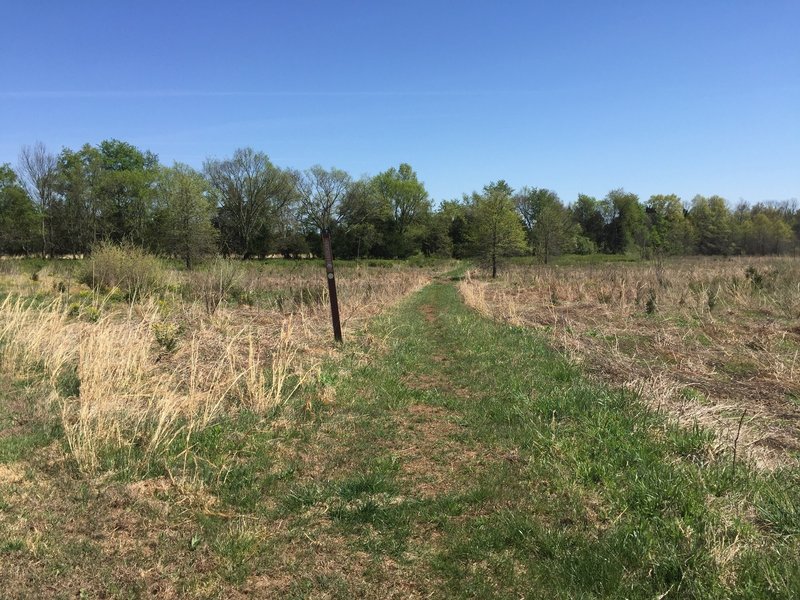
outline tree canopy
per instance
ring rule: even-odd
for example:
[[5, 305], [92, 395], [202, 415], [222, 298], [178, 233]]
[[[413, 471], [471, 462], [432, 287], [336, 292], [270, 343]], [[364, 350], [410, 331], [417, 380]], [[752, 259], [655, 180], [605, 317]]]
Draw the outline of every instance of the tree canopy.
[[484, 187], [483, 193], [473, 195], [471, 207], [471, 217], [468, 236], [474, 255], [484, 258], [491, 268], [493, 279], [497, 274], [498, 261], [504, 257], [521, 254], [525, 251], [525, 232], [512, 200], [512, 190], [504, 180], [493, 182]]
[[278, 254], [289, 257], [320, 253], [320, 231], [330, 230], [337, 257], [405, 258], [415, 254], [483, 259], [495, 274], [500, 258], [526, 252], [546, 263], [561, 253], [627, 253], [642, 256], [699, 254], [714, 255], [791, 253], [800, 248], [800, 212], [796, 201], [741, 203], [733, 209], [723, 197], [697, 195], [689, 201], [671, 193], [654, 194], [645, 201], [621, 188], [613, 189], [600, 199], [581, 193], [569, 204], [547, 187], [524, 186], [516, 193], [505, 180], [498, 180], [460, 198], [433, 202], [415, 170], [407, 163], [356, 179], [344, 169], [314, 165], [303, 171], [274, 165], [267, 154], [248, 147], [235, 150], [228, 158], [207, 158], [200, 172], [180, 163], [165, 168], [155, 154], [123, 141], [113, 139], [53, 153], [40, 143], [22, 148], [16, 170], [10, 165], [0, 165], [0, 254], [40, 254], [44, 256], [84, 255], [100, 242], [131, 243], [181, 259], [189, 268], [205, 255], [219, 252], [247, 259]]

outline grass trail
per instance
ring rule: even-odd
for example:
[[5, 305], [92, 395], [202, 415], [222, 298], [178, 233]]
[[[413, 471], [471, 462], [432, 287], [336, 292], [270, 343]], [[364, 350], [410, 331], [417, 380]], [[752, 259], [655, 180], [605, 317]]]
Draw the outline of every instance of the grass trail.
[[798, 522], [791, 485], [768, 485], [742, 469], [733, 475], [729, 463], [709, 456], [709, 436], [700, 430], [687, 430], [668, 425], [625, 393], [595, 386], [529, 331], [489, 322], [464, 307], [451, 284], [431, 284], [379, 327], [391, 342], [391, 350], [337, 382], [337, 405], [309, 446], [317, 448], [310, 479], [302, 472], [283, 502], [283, 511], [305, 523], [316, 523], [344, 549], [320, 548], [348, 567], [307, 588], [319, 592], [318, 585], [347, 594], [385, 595], [432, 594], [442, 597], [664, 597], [687, 598], [791, 596], [800, 589], [800, 568], [796, 559]]
[[[677, 428], [647, 410], [632, 395], [593, 384], [531, 331], [488, 321], [463, 306], [452, 283], [441, 281], [430, 285], [374, 325], [370, 336], [321, 373], [329, 403], [313, 402], [313, 417], [271, 426], [246, 414], [208, 429], [195, 443], [196, 487], [215, 502], [183, 504], [167, 490], [158, 496], [164, 530], [154, 551], [113, 555], [148, 571], [154, 583], [141, 587], [141, 595], [159, 589], [190, 597], [377, 598], [793, 598], [800, 594], [800, 514], [796, 470], [761, 476], [740, 465], [734, 473], [728, 457], [711, 454], [711, 437], [702, 430]], [[62, 569], [80, 569], [92, 578], [86, 563], [59, 555]], [[27, 558], [21, 540], [0, 559]], [[371, 340], [373, 349], [365, 357], [362, 346]], [[98, 556], [90, 539], [86, 556]], [[114, 581], [114, 569], [102, 574]]]

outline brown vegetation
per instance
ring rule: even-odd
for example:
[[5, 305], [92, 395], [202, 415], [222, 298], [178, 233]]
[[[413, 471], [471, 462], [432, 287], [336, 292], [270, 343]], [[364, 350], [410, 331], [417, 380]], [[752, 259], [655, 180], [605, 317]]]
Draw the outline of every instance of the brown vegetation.
[[496, 284], [472, 276], [459, 285], [467, 304], [490, 316], [547, 333], [559, 349], [597, 376], [640, 392], [655, 408], [668, 411], [684, 424], [698, 423], [715, 429], [719, 446], [728, 448], [735, 443], [764, 468], [790, 460], [786, 450], [800, 450], [800, 262], [791, 258], [739, 259], [687, 259], [646, 263], [573, 266], [519, 266], [509, 269]]
[[[43, 406], [58, 406], [70, 451], [82, 471], [96, 473], [101, 450], [144, 448], [143, 461], [153, 460], [177, 439], [189, 439], [191, 433], [208, 425], [222, 414], [244, 408], [264, 414], [288, 398], [314, 373], [323, 357], [335, 350], [330, 338], [327, 290], [321, 284], [325, 272], [313, 265], [244, 267], [220, 260], [200, 275], [163, 269], [152, 279], [162, 283], [126, 294], [117, 285], [85, 285], [47, 267], [32, 277], [11, 266], [0, 273], [0, 290], [8, 293], [0, 305], [0, 366], [4, 377], [18, 380], [44, 377], [47, 390], [40, 395]], [[358, 333], [366, 320], [428, 282], [430, 272], [414, 269], [356, 267], [345, 268], [339, 276], [343, 323], [349, 336]]]

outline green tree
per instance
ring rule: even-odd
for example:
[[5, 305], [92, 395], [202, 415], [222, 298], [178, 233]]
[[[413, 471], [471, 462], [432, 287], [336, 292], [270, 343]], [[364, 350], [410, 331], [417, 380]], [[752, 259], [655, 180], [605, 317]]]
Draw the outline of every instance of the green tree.
[[156, 248], [182, 259], [187, 269], [191, 269], [201, 257], [216, 252], [217, 232], [211, 221], [215, 213], [214, 205], [207, 196], [207, 183], [201, 174], [186, 165], [176, 163], [172, 168], [162, 168], [157, 179], [153, 237]]
[[66, 148], [58, 155], [56, 184], [57, 202], [56, 246], [62, 253], [81, 254], [88, 252], [99, 240], [101, 232], [102, 207], [99, 200], [99, 182], [102, 171], [101, 157], [98, 149], [86, 143], [78, 152]]
[[453, 200], [443, 201], [439, 208], [438, 213], [447, 224], [448, 230], [448, 235], [452, 242], [452, 256], [456, 258], [464, 258], [468, 253], [468, 214], [469, 200], [468, 198], [463, 201]]
[[426, 256], [451, 257], [453, 250], [453, 242], [450, 236], [450, 227], [451, 223], [448, 215], [440, 211], [437, 211], [429, 214], [425, 221], [421, 225], [418, 237], [419, 244], [422, 251]]
[[388, 233], [394, 238], [391, 242], [395, 256], [407, 256], [415, 250], [409, 230], [414, 225], [423, 222], [430, 210], [430, 201], [423, 183], [419, 181], [416, 174], [409, 164], [403, 163], [396, 170], [394, 167], [374, 177], [373, 184], [376, 194], [389, 206], [392, 216], [391, 229]]
[[650, 241], [652, 249], [659, 254], [676, 255], [693, 253], [696, 244], [695, 233], [691, 222], [685, 218], [685, 211], [681, 200], [677, 195], [671, 194], [669, 195], [652, 195], [646, 204], [645, 210], [650, 226]]
[[749, 209], [743, 220], [740, 216], [741, 212], [738, 208], [733, 218], [737, 223], [737, 233], [739, 248], [747, 254], [761, 255], [786, 253], [792, 249], [794, 242], [794, 233], [785, 215], [774, 207], [763, 204], [758, 204]]
[[[371, 178], [363, 178], [354, 182], [350, 187], [340, 206], [341, 219], [337, 233], [337, 251], [341, 257], [359, 258], [371, 255], [374, 249], [385, 243], [385, 235], [391, 212], [387, 202], [376, 191]], [[384, 245], [384, 254], [387, 249]]]
[[127, 142], [112, 139], [101, 142], [97, 149], [98, 153], [99, 171], [93, 185], [94, 200], [99, 212], [98, 237], [117, 243], [128, 241], [141, 246], [145, 244], [152, 217], [154, 184], [159, 172], [158, 157], [149, 151], [142, 151]]
[[40, 214], [12, 168], [7, 164], [1, 164], [0, 169], [0, 253], [13, 255], [22, 254], [27, 255], [37, 250], [41, 243], [40, 232]]
[[602, 247], [604, 243], [604, 233], [605, 221], [600, 206], [600, 202], [593, 197], [583, 194], [579, 194], [577, 201], [572, 205], [571, 209], [573, 221], [579, 225], [581, 229], [582, 235], [592, 242], [596, 248]]
[[484, 259], [491, 265], [492, 277], [496, 278], [498, 261], [503, 257], [524, 253], [526, 247], [525, 230], [514, 205], [511, 188], [503, 180], [485, 186], [482, 194], [473, 194], [468, 232], [468, 238], [474, 254]]
[[542, 188], [529, 188], [525, 187], [514, 197], [516, 206], [526, 228], [531, 251], [542, 258], [547, 265], [550, 257], [561, 253], [570, 243], [575, 236], [569, 211], [563, 206], [557, 194], [553, 191]]
[[606, 250], [613, 253], [624, 253], [632, 249], [636, 244], [644, 251], [647, 242], [644, 211], [636, 194], [626, 192], [621, 188], [610, 191], [601, 203], [601, 209], [606, 223], [604, 241]]
[[707, 255], [730, 255], [734, 250], [733, 223], [732, 215], [725, 200], [718, 196], [712, 196], [708, 198], [698, 195], [693, 200], [688, 216], [697, 233], [698, 242], [697, 246], [700, 253]]

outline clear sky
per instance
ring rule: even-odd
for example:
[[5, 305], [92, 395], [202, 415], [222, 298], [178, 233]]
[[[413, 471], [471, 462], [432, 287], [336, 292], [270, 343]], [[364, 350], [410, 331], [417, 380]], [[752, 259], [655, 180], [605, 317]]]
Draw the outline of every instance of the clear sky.
[[687, 201], [696, 194], [720, 194], [732, 202], [800, 198], [800, 1], [676, 0], [511, 2], [365, 1], [72, 1], [4, 1], [0, 15], [0, 161], [16, 165], [20, 146], [42, 140], [52, 151], [116, 137], [155, 152], [166, 165], [178, 160], [199, 168], [206, 157], [225, 157], [244, 145], [266, 152], [277, 165], [303, 169], [316, 163], [370, 176], [405, 161], [411, 164], [435, 200], [457, 198], [494, 180], [553, 189], [569, 204], [581, 192], [600, 197], [621, 186], [645, 199], [655, 193], [676, 193]]

